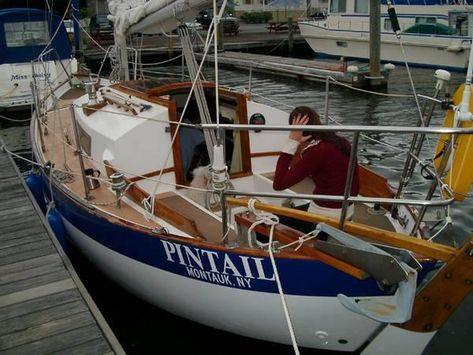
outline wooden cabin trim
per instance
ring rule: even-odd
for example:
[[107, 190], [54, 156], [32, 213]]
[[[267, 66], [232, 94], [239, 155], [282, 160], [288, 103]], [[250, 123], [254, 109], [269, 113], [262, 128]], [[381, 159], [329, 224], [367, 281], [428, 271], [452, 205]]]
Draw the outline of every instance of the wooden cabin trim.
[[[172, 225], [180, 229], [195, 238], [205, 240], [205, 237], [201, 234], [196, 225], [195, 221], [189, 219], [173, 209], [168, 207], [158, 199], [154, 198], [154, 207], [155, 215]], [[130, 197], [134, 202], [141, 205], [143, 199], [149, 198], [149, 194], [147, 193], [141, 188], [135, 184], [132, 184], [127, 190], [126, 195]], [[104, 162], [108, 177], [117, 171], [108, 161], [104, 161]], [[125, 179], [129, 185], [132, 182], [128, 179]]]
[[[127, 94], [167, 107], [170, 124], [171, 137], [173, 136], [177, 128], [178, 119], [176, 102], [171, 99], [164, 99], [159, 96], [183, 93], [188, 93], [192, 86], [191, 82], [183, 82], [181, 83], [175, 83], [164, 85], [144, 91], [140, 91], [118, 84], [113, 85], [112, 87]], [[219, 94], [220, 102], [225, 101], [225, 99], [229, 100], [235, 105], [237, 124], [248, 124], [247, 114], [247, 104], [248, 95], [223, 88], [219, 88]], [[249, 131], [240, 131], [240, 147], [235, 147], [241, 149], [242, 161], [242, 170], [230, 176], [247, 176], [252, 174], [251, 152], [249, 135]], [[180, 140], [178, 134], [172, 147], [174, 160], [174, 167], [176, 183], [180, 185], [188, 185], [182, 168], [182, 161], [180, 149]], [[204, 89], [211, 89], [216, 87], [213, 82], [202, 82]]]
[[86, 116], [89, 116], [94, 113], [101, 110], [101, 109], [107, 105], [107, 102], [105, 101], [90, 105], [84, 105], [82, 106], [83, 112]]
[[259, 152], [251, 153], [251, 158], [269, 157], [272, 156], [279, 156], [281, 153], [281, 151], [268, 151], [266, 152]]
[[[360, 280], [368, 277], [368, 274], [362, 270], [352, 265], [338, 259], [314, 248], [313, 245], [313, 241], [308, 243], [304, 243], [298, 248], [297, 252], [303, 255], [311, 257], [313, 259], [318, 260], [334, 268]], [[279, 223], [274, 229], [273, 239], [280, 242], [283, 246], [298, 240], [304, 233]], [[255, 219], [240, 213], [240, 214], [235, 215], [235, 221], [239, 224], [248, 228], [255, 222]], [[257, 232], [269, 237], [269, 226], [265, 226], [260, 224], [253, 229]]]
[[169, 106], [170, 100], [161, 97], [153, 96], [149, 95], [145, 92], [133, 89], [122, 84], [115, 84], [109, 87], [119, 91], [125, 93], [123, 94], [131, 95], [143, 100], [160, 105], [167, 107]]
[[[251, 151], [249, 133], [246, 129], [240, 132], [240, 137], [242, 158], [243, 168], [241, 172], [244, 173], [252, 173]], [[248, 124], [247, 97], [243, 94], [238, 94], [237, 101], [237, 115], [239, 124]]]
[[251, 176], [254, 174], [250, 171], [251, 172], [243, 172], [231, 173], [230, 176], [231, 179], [235, 179], [244, 177]]
[[142, 180], [145, 179], [160, 175], [162, 172], [162, 174], [166, 174], [174, 171], [175, 170], [174, 167], [168, 167], [170, 168], [161, 169], [157, 170], [142, 174], [139, 176], [135, 176], [128, 179], [131, 182], [137, 182]]
[[[350, 221], [346, 221], [344, 225], [344, 231], [354, 235], [358, 235], [393, 246], [406, 249], [422, 255], [428, 257], [443, 261], [447, 261], [456, 255], [456, 249], [445, 245], [404, 235], [400, 233], [392, 232]], [[285, 207], [272, 205], [256, 202], [255, 208], [265, 211], [297, 219], [314, 223], [325, 223], [334, 227], [338, 228], [339, 223], [338, 219], [320, 215]], [[232, 205], [246, 207], [248, 204], [248, 199], [239, 199], [227, 197], [226, 202]]]
[[[173, 83], [161, 85], [157, 87], [149, 89], [143, 92], [149, 96], [159, 96], [166, 95], [172, 93], [179, 93], [179, 91], [184, 92], [188, 91], [192, 86], [192, 82], [181, 82], [177, 83]], [[215, 84], [211, 82], [202, 81], [202, 85], [204, 89], [215, 88]]]
[[183, 170], [183, 166], [180, 146], [181, 148], [180, 136], [177, 132], [179, 126], [177, 124], [173, 124], [179, 122], [177, 111], [177, 106], [175, 100], [170, 100], [168, 108], [168, 113], [170, 124], [170, 130], [171, 140], [176, 135], [172, 149], [173, 154], [175, 179], [176, 183], [180, 185], [184, 185], [187, 184], [185, 174]]
[[[169, 207], [161, 201], [155, 197], [154, 202], [154, 210], [157, 217], [161, 218], [170, 224], [188, 234], [193, 237], [199, 239], [204, 240], [206, 239], [198, 229], [195, 221], [188, 218], [182, 215], [177, 211]], [[128, 189], [127, 194], [134, 202], [141, 204], [141, 201], [149, 197], [149, 194], [135, 184]]]
[[395, 193], [389, 184], [386, 178], [378, 174], [366, 167], [362, 165], [358, 164], [359, 170], [359, 175], [360, 185], [359, 194], [363, 196], [370, 197], [394, 198]]

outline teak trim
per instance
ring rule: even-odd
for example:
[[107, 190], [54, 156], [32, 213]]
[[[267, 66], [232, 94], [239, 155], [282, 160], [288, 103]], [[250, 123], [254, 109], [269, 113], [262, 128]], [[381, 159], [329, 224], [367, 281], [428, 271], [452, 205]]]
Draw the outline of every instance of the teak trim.
[[[360, 280], [368, 277], [368, 274], [362, 270], [352, 265], [340, 260], [314, 248], [310, 245], [303, 243], [298, 249], [298, 253], [320, 261], [325, 264], [330, 266], [351, 276]], [[298, 240], [303, 234], [303, 233], [287, 226], [286, 226], [280, 224], [275, 226], [274, 231], [273, 238], [283, 244], [288, 244]], [[255, 218], [247, 217], [241, 214], [237, 214], [235, 217], [235, 222], [248, 228], [253, 224]], [[261, 224], [256, 226], [254, 230], [259, 233], [269, 236], [269, 227], [268, 227]]]
[[[157, 198], [154, 201], [154, 213], [157, 217], [161, 218], [170, 224], [195, 238], [202, 240], [206, 239], [198, 229], [195, 221], [184, 216], [174, 209], [165, 204]], [[144, 199], [149, 197], [149, 194], [135, 184], [129, 187], [126, 193], [135, 203], [140, 204]], [[104, 161], [106, 171], [108, 176], [117, 171], [108, 161]], [[130, 179], [125, 179], [127, 183], [131, 183]]]
[[135, 182], [140, 181], [144, 179], [150, 178], [158, 175], [162, 173], [163, 174], [169, 173], [174, 171], [174, 167], [170, 167], [168, 168], [162, 169], [153, 171], [143, 174], [139, 176], [136, 176], [129, 178], [130, 183], [131, 182]]
[[[344, 231], [356, 235], [360, 235], [367, 238], [388, 244], [389, 245], [410, 250], [421, 255], [443, 261], [447, 261], [456, 255], [456, 249], [451, 247], [413, 237], [409, 237], [399, 233], [384, 230], [370, 226], [354, 222], [346, 221], [344, 225]], [[325, 223], [337, 228], [339, 224], [338, 219], [314, 214], [307, 212], [285, 207], [272, 205], [256, 202], [255, 208], [265, 211], [305, 221], [316, 223]], [[232, 205], [246, 207], [248, 204], [248, 199], [240, 199], [227, 197], [226, 202]]]

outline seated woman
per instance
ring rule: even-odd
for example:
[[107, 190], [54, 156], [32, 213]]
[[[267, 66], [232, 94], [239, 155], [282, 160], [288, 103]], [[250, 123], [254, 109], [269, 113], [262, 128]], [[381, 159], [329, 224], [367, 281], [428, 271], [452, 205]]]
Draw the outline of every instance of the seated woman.
[[[316, 186], [312, 194], [343, 196], [349, 164], [351, 145], [348, 140], [332, 132], [313, 132], [291, 131], [288, 140], [284, 146], [278, 160], [273, 183], [273, 188], [277, 190], [287, 189], [310, 176]], [[301, 106], [296, 108], [290, 113], [289, 124], [296, 125], [320, 125], [320, 119], [317, 113], [309, 107]], [[321, 201], [311, 201], [309, 208], [310, 212], [335, 218], [340, 218], [342, 203], [335, 201]], [[356, 163], [351, 190], [351, 196], [358, 196], [359, 188], [358, 166]], [[300, 159], [291, 165], [294, 155], [302, 143], [309, 143], [300, 151]], [[345, 218], [350, 219], [354, 212], [354, 205], [350, 203]]]

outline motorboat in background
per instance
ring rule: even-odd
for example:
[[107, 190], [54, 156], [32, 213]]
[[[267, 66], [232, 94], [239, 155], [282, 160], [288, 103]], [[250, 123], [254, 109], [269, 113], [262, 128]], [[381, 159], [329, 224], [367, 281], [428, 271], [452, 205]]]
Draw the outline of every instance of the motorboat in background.
[[[454, 97], [444, 127], [403, 127], [355, 126], [288, 126], [288, 112], [255, 99], [247, 91], [219, 86], [217, 71], [214, 83], [204, 79], [194, 55], [187, 26], [177, 27], [191, 80], [182, 82], [173, 77], [143, 78], [115, 80], [108, 84], [82, 77], [47, 95], [35, 90], [35, 116], [31, 123], [32, 147], [39, 169], [29, 176], [29, 185], [42, 205], [48, 204], [48, 219], [56, 233], [64, 236], [110, 278], [137, 296], [172, 313], [218, 329], [254, 338], [293, 345], [298, 354], [298, 346], [337, 351], [355, 351], [363, 347], [363, 354], [377, 354], [394, 342], [399, 353], [418, 354], [472, 288], [463, 280], [472, 279], [472, 243], [456, 248], [429, 240], [429, 221], [424, 219], [425, 207], [443, 207], [464, 199], [471, 186], [473, 171], [468, 163], [473, 154], [470, 101], [462, 102], [462, 88]], [[340, 131], [352, 134], [353, 145], [344, 196], [313, 195], [313, 186], [308, 180], [282, 192], [273, 190], [274, 169], [288, 130], [301, 129]], [[405, 170], [397, 193], [383, 176], [360, 165], [360, 196], [349, 195], [360, 132], [413, 134], [413, 146], [406, 155]], [[172, 30], [173, 25], [186, 21], [176, 10], [194, 12], [206, 1], [179, 0], [170, 4], [148, 1], [131, 10], [120, 2], [110, 1], [110, 10], [115, 23], [115, 38], [123, 41], [135, 31]], [[441, 186], [441, 194], [418, 200], [404, 197], [403, 191], [420, 153], [425, 134], [440, 134], [436, 162], [421, 169], [431, 175], [434, 192]], [[345, 210], [354, 203], [355, 213], [352, 220], [338, 219], [299, 210], [313, 199], [341, 201]], [[125, 61], [111, 74], [129, 72], [125, 41], [115, 49]], [[309, 234], [290, 226], [288, 221], [318, 223]], [[438, 71], [438, 94], [449, 76], [446, 71]], [[205, 57], [211, 44], [208, 40], [203, 51]], [[455, 133], [455, 148], [448, 144]], [[200, 144], [188, 135], [198, 135]], [[130, 18], [117, 20], [129, 12]], [[430, 101], [432, 110], [438, 100]]]
[[34, 80], [43, 86], [54, 87], [69, 80], [69, 75], [77, 70], [77, 60], [72, 58], [71, 45], [63, 21], [59, 16], [37, 9], [21, 8], [0, 9], [0, 109], [20, 109], [29, 108], [33, 102], [31, 84]]
[[[381, 33], [380, 56], [383, 62], [403, 63], [407, 62], [412, 65], [431, 67], [440, 67], [444, 69], [463, 70], [467, 68], [472, 35], [471, 28], [468, 24], [473, 20], [473, 8], [465, 1], [428, 0], [422, 1], [401, 0], [393, 2], [392, 8], [395, 9], [401, 32], [395, 35], [392, 28], [392, 21], [388, 13], [388, 0], [381, 0]], [[329, 5], [329, 11], [326, 19], [307, 19], [298, 22], [301, 34], [316, 54], [359, 59], [369, 59], [370, 15], [369, 0], [348, 0], [344, 1], [330, 0]]]

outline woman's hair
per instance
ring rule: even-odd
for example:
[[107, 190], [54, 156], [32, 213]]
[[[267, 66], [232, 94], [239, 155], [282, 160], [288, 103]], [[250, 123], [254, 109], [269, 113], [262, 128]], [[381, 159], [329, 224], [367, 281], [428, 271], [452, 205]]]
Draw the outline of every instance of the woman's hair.
[[[335, 132], [311, 131], [304, 131], [303, 134], [305, 136], [312, 136], [312, 139], [317, 140], [322, 140], [330, 143], [336, 146], [340, 151], [346, 155], [350, 156], [351, 146], [345, 138], [338, 136]], [[307, 115], [309, 119], [306, 125], [320, 125], [321, 123], [320, 118], [316, 111], [306, 106], [298, 106], [290, 113], [289, 120], [289, 124], [292, 124], [295, 118], [299, 115], [302, 117]]]

